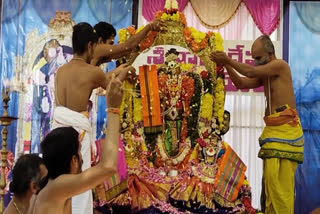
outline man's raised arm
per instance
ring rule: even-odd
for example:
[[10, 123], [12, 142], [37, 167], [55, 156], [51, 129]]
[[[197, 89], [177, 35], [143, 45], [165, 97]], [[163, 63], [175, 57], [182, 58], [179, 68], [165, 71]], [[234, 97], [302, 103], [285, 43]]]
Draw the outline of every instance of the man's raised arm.
[[129, 38], [125, 43], [117, 44], [118, 45], [101, 44], [97, 45], [97, 46], [94, 51], [94, 57], [91, 62], [92, 65], [98, 65], [101, 61], [104, 62], [108, 61], [112, 59], [117, 59], [126, 55], [134, 50], [139, 44], [147, 35], [150, 31], [159, 31], [163, 29], [165, 27], [162, 21], [158, 20], [154, 20], [144, 28], [138, 33]]
[[240, 63], [230, 58], [223, 52], [222, 52], [216, 51], [218, 52], [215, 52], [210, 56], [212, 60], [213, 60], [218, 63], [224, 65], [228, 65], [235, 69], [236, 71], [245, 76], [251, 78], [260, 78], [262, 79], [274, 76], [278, 76], [280, 71], [285, 67], [283, 66], [287, 66], [285, 62], [282, 60], [273, 60], [270, 62], [264, 65], [258, 66], [252, 66], [244, 63]]
[[122, 92], [121, 88], [122, 84], [116, 77], [110, 84], [110, 89], [107, 93], [106, 97], [108, 106], [110, 110], [108, 112], [108, 120], [107, 124], [106, 137], [103, 142], [101, 158], [100, 162], [95, 166], [84, 171], [84, 172], [77, 174], [66, 174], [62, 175], [55, 179], [54, 190], [52, 198], [67, 199], [86, 191], [96, 186], [105, 180], [107, 176], [112, 176], [117, 170], [118, 149], [119, 139], [120, 122], [119, 117], [119, 109], [122, 99]]
[[120, 81], [124, 81], [127, 77], [128, 73], [134, 74], [135, 73], [135, 69], [134, 67], [127, 64], [123, 64], [116, 68], [112, 71], [105, 73], [98, 67], [93, 67], [91, 73], [92, 82], [93, 84], [92, 89], [95, 89], [100, 87], [104, 89], [106, 89], [107, 86], [111, 80], [112, 75], [115, 75]]
[[242, 77], [239, 75], [237, 73], [231, 66], [227, 65], [225, 65], [225, 67], [231, 79], [235, 86], [239, 89], [247, 89], [256, 88], [262, 85], [262, 83], [261, 79], [257, 78], [254, 78]]

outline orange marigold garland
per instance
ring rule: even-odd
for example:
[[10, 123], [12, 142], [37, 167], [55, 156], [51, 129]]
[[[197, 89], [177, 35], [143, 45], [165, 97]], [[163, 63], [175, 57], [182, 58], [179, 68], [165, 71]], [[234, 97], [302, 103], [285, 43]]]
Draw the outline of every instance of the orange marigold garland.
[[182, 24], [186, 26], [187, 24], [186, 19], [184, 13], [180, 13], [180, 21]]
[[186, 26], [183, 31], [183, 34], [186, 42], [193, 52], [198, 52], [207, 47], [208, 41], [208, 40], [213, 34], [212, 32], [208, 32], [207, 34], [197, 31], [195, 28]]
[[153, 44], [154, 40], [157, 35], [157, 32], [153, 31], [150, 31], [148, 34], [147, 38], [142, 41], [139, 45], [140, 51], [142, 51], [148, 48]]

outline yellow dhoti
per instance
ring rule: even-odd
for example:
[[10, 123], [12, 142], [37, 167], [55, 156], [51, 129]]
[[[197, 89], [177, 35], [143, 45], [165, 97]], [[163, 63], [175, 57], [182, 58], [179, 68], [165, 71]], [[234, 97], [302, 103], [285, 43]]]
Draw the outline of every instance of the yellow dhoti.
[[301, 163], [303, 160], [303, 148], [304, 142], [303, 133], [299, 119], [296, 110], [287, 107], [284, 111], [275, 113], [264, 118], [266, 125], [262, 134], [259, 139], [261, 148], [258, 156], [263, 159], [264, 166], [263, 174], [265, 194], [266, 198], [265, 205], [265, 214], [294, 214], [294, 175], [297, 167], [297, 163]]
[[265, 214], [294, 214], [294, 177], [295, 171], [297, 167], [297, 162], [286, 159], [274, 158], [268, 158], [264, 160], [264, 168], [263, 173], [265, 185], [265, 192], [266, 200], [265, 204], [266, 208], [265, 210]]

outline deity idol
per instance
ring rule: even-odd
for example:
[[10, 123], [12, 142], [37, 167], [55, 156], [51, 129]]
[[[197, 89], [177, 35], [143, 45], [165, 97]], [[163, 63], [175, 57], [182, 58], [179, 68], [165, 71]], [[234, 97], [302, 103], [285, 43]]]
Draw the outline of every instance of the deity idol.
[[[251, 206], [251, 194], [249, 185], [245, 177], [246, 166], [228, 144], [223, 142], [222, 135], [228, 131], [230, 116], [228, 112], [224, 111], [224, 100], [225, 94], [223, 73], [219, 67], [209, 59], [209, 53], [215, 50], [223, 51], [221, 35], [211, 32], [205, 34], [187, 26], [183, 13], [178, 12], [176, 1], [172, 0], [165, 3], [171, 7], [157, 13], [157, 17], [165, 21], [168, 28], [167, 32], [158, 34], [151, 32], [146, 39], [139, 46], [141, 53], [133, 64], [139, 72], [139, 82], [135, 85], [125, 81], [123, 100], [120, 110], [121, 114], [121, 135], [123, 142], [128, 170], [127, 191], [111, 189], [110, 193], [118, 193], [112, 199], [110, 206], [119, 207], [127, 207], [131, 210], [153, 213], [177, 213], [181, 212], [209, 213], [256, 213]], [[119, 39], [122, 43], [135, 32], [123, 29], [119, 33]], [[190, 65], [186, 61], [186, 54], [190, 54], [202, 61], [202, 65], [195, 63]], [[156, 58], [158, 63], [152, 62], [150, 55], [159, 54]]]
[[190, 150], [191, 144], [190, 139], [187, 139], [187, 134], [188, 130], [187, 123], [187, 119], [190, 114], [190, 105], [194, 90], [194, 81], [192, 77], [187, 75], [186, 71], [182, 71], [177, 60], [179, 53], [176, 49], [170, 49], [166, 54], [165, 65], [160, 67], [158, 70], [158, 81], [160, 94], [161, 112], [163, 123], [163, 132], [158, 138], [157, 148], [158, 150], [158, 167], [163, 161], [163, 164], [172, 165], [177, 165], [181, 163]]

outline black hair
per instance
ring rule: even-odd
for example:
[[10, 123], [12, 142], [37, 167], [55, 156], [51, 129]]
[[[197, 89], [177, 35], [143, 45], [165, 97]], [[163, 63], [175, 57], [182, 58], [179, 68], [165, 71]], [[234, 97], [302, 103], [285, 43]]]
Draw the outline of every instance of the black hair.
[[9, 190], [16, 195], [20, 196], [24, 196], [27, 192], [29, 188], [31, 182], [33, 181], [37, 183], [41, 180], [40, 165], [45, 163], [44, 162], [37, 154], [25, 154], [21, 156], [20, 156], [14, 166], [12, 172], [12, 180], [9, 185]]
[[89, 43], [89, 42], [96, 43], [97, 43], [98, 39], [98, 37], [91, 25], [85, 22], [82, 22], [77, 24], [73, 27], [72, 42], [73, 52], [80, 55], [87, 51], [87, 47]]
[[267, 53], [275, 55], [275, 51], [274, 46], [269, 36], [267, 35], [263, 35], [259, 37], [259, 38], [263, 45], [264, 49]]
[[41, 151], [43, 155], [43, 160], [48, 171], [48, 179], [54, 179], [63, 174], [70, 174], [70, 165], [72, 158], [74, 155], [79, 158], [78, 154], [79, 144], [78, 136], [79, 136], [78, 132], [74, 128], [70, 127], [60, 127], [62, 128], [57, 128], [51, 131], [44, 139], [41, 143]]
[[110, 24], [106, 22], [99, 22], [94, 26], [94, 30], [95, 30], [98, 36], [98, 38], [101, 37], [104, 43], [113, 36], [116, 36], [116, 31], [114, 27]]

